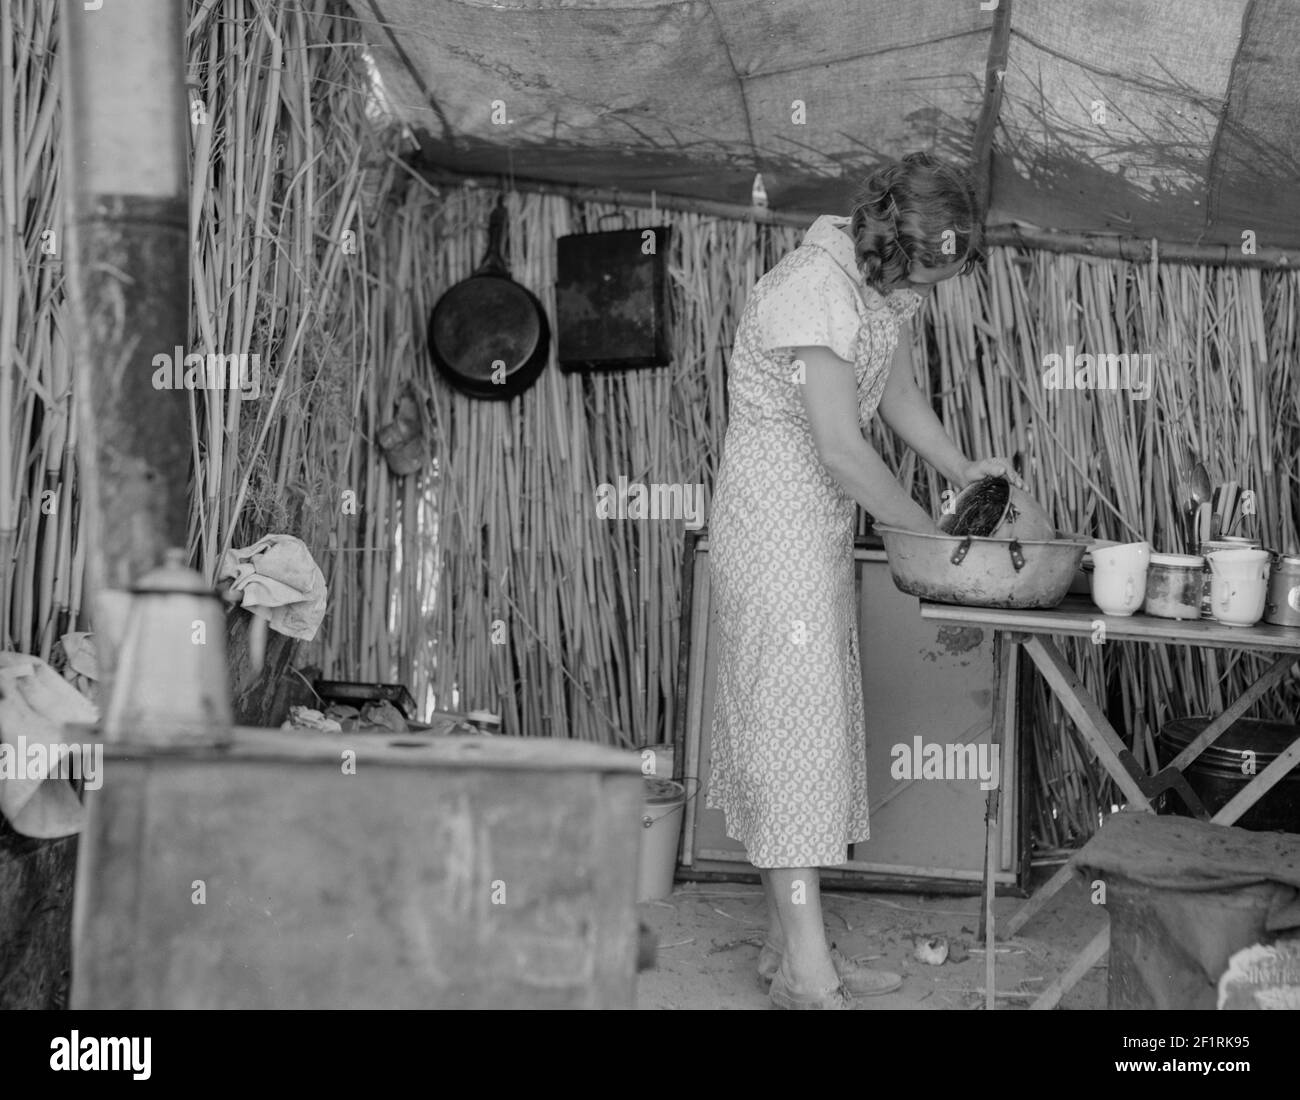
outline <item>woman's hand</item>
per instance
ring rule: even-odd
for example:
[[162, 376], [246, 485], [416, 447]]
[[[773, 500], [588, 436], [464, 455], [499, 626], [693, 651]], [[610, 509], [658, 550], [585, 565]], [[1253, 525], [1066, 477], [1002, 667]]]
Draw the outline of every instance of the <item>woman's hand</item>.
[[985, 477], [994, 476], [1003, 476], [1013, 485], [1023, 491], [1027, 491], [1027, 486], [1015, 471], [1011, 461], [1003, 457], [992, 457], [986, 459], [970, 462], [961, 470], [960, 485], [963, 489]]

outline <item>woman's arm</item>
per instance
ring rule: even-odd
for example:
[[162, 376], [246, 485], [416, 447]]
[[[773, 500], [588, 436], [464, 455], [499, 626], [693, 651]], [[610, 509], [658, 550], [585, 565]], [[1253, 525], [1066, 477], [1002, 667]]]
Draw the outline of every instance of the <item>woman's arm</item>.
[[878, 412], [888, 427], [949, 481], [961, 488], [978, 478], [970, 474], [971, 461], [954, 445], [915, 382], [912, 367], [910, 343], [904, 330], [901, 336]]
[[926, 461], [960, 489], [988, 476], [1003, 476], [1023, 491], [1027, 488], [1009, 460], [1001, 456], [973, 461], [967, 458], [951, 440], [916, 383], [912, 368], [910, 343], [902, 333], [878, 411], [885, 423]]
[[795, 358], [805, 363], [802, 394], [816, 448], [823, 464], [848, 495], [881, 523], [924, 533], [937, 533], [937, 527], [929, 515], [906, 494], [882, 459], [861, 434], [857, 418], [857, 392], [854, 366], [824, 347], [793, 348]]

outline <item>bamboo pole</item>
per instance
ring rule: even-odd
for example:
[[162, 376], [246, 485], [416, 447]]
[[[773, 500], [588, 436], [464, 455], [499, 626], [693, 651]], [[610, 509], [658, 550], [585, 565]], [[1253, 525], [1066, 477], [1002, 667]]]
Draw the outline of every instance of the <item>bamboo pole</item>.
[[[745, 204], [658, 193], [650, 194], [562, 182], [511, 176], [511, 184], [516, 190], [561, 196], [575, 202], [616, 204], [621, 206], [645, 208], [653, 205], [664, 210], [780, 227], [807, 227], [822, 211], [774, 210]], [[1111, 234], [1052, 230], [1019, 223], [985, 225], [982, 238], [987, 247], [1012, 247], [1054, 253], [1077, 253], [1101, 259], [1119, 259], [1142, 264], [1150, 259], [1152, 239]], [[1244, 255], [1238, 246], [1161, 240], [1158, 249], [1163, 262], [1265, 268], [1300, 269], [1300, 249], [1259, 247], [1254, 255]], [[440, 166], [403, 162], [404, 169], [434, 187], [496, 187], [500, 181], [495, 177], [462, 173]]]

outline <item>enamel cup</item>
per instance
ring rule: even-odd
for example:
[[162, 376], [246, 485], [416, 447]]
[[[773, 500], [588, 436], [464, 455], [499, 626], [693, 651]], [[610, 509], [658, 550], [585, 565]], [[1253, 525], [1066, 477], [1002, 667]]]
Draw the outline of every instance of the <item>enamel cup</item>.
[[1211, 613], [1216, 620], [1225, 625], [1245, 627], [1254, 625], [1262, 617], [1267, 597], [1270, 555], [1266, 550], [1240, 549], [1213, 552], [1207, 556], [1211, 571]]
[[1131, 616], [1142, 604], [1145, 598], [1147, 575], [1151, 552], [1150, 544], [1144, 542], [1104, 546], [1097, 545], [1089, 552], [1093, 563], [1091, 587], [1093, 601], [1105, 614], [1117, 616]]

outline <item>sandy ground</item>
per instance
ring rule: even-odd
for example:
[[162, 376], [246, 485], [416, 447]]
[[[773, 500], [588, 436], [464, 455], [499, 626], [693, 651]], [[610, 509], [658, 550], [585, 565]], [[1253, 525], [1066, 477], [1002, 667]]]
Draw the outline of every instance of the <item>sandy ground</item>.
[[[822, 895], [830, 937], [849, 957], [880, 956], [868, 964], [904, 975], [905, 983], [897, 993], [858, 1001], [859, 1008], [942, 1010], [976, 1009], [983, 1007], [984, 955], [976, 936], [980, 898], [966, 897], [838, 892]], [[640, 913], [659, 939], [655, 969], [640, 974], [637, 1001], [641, 1009], [769, 1009], [769, 1000], [756, 980], [755, 969], [766, 912], [759, 886], [737, 883], [678, 883], [670, 899], [640, 904]], [[1023, 1010], [1102, 927], [1107, 918], [1090, 904], [1082, 883], [1072, 882], [1011, 941], [999, 942], [997, 960], [998, 1009]], [[1105, 960], [1063, 997], [1061, 1009], [1103, 1009], [1106, 1001]], [[931, 966], [913, 958], [914, 936], [945, 936], [960, 960]], [[1009, 897], [996, 899], [996, 917], [1004, 920], [1022, 904], [1024, 899]], [[1041, 870], [1034, 884], [1051, 872]]]

